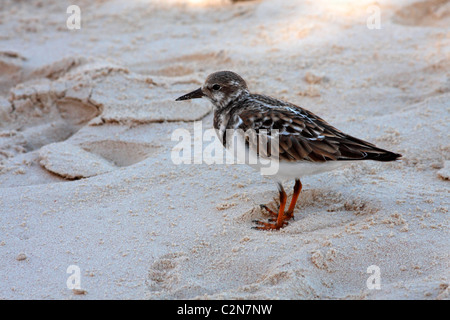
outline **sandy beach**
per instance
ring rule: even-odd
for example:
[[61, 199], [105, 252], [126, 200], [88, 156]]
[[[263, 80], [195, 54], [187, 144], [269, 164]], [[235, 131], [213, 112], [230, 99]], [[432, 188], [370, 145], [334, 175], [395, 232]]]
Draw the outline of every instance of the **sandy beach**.
[[[2, 0], [0, 12], [0, 299], [450, 299], [449, 181], [450, 177], [450, 0], [360, 0], [260, 0], [256, 1], [190, 0], [76, 1], [80, 11], [80, 28], [70, 28], [72, 12], [66, 13], [72, 2], [52, 0], [19, 1]], [[173, 163], [173, 155], [179, 141], [175, 132], [190, 132], [193, 158], [203, 155], [193, 145], [209, 143], [196, 130], [207, 131], [213, 127], [212, 105], [204, 99], [176, 103], [174, 99], [201, 86], [207, 75], [218, 70], [234, 70], [246, 80], [251, 92], [267, 94], [302, 106], [347, 133], [403, 155], [400, 161], [386, 163], [362, 161], [328, 173], [302, 178], [303, 189], [296, 207], [295, 220], [279, 231], [254, 231], [252, 220], [270, 218], [258, 205], [267, 204], [275, 210], [279, 201], [275, 182], [244, 164]], [[283, 182], [291, 197], [293, 181]]]

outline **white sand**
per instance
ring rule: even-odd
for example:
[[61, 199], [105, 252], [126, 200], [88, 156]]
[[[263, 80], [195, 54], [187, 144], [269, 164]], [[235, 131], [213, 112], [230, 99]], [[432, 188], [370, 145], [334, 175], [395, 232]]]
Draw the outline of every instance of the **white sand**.
[[[449, 213], [450, 2], [443, 0], [423, 1], [378, 1], [381, 15], [381, 29], [369, 29], [366, 24], [373, 1], [251, 1], [234, 4], [223, 1], [190, 0], [78, 1], [82, 15], [82, 29], [69, 31], [66, 27], [68, 1], [20, 1], [4, 0], [0, 12], [0, 299], [214, 299], [218, 298], [271, 299], [449, 299], [450, 267]], [[171, 141], [173, 130], [184, 128], [193, 133], [193, 120], [202, 120], [204, 131], [213, 125], [208, 101], [174, 102], [174, 98], [199, 87], [207, 74], [224, 68], [241, 74], [254, 92], [262, 92], [292, 101], [314, 112], [342, 130], [404, 155], [403, 161], [392, 163], [363, 162], [337, 171], [303, 179], [304, 186], [293, 221], [281, 231], [264, 232], [251, 229], [253, 219], [268, 218], [258, 207], [261, 202], [276, 206], [276, 184], [243, 165], [172, 164], [170, 154], [177, 142]], [[66, 284], [70, 264], [81, 269], [81, 291], [71, 291]], [[379, 266], [381, 283], [380, 291], [367, 288], [368, 266]], [[284, 184], [289, 191], [293, 182]]]

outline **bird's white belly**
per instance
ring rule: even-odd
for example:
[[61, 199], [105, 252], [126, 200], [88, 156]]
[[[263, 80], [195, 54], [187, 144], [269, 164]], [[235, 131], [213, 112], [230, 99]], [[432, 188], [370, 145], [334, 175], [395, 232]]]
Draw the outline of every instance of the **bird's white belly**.
[[[242, 164], [244, 163], [257, 170], [262, 174], [260, 175], [268, 176], [278, 180], [301, 178], [305, 176], [313, 175], [337, 169], [351, 163], [351, 161], [331, 161], [321, 162], [299, 161], [280, 161], [274, 158], [262, 158], [251, 148], [245, 148], [245, 140], [242, 136], [238, 136], [237, 140], [235, 145], [227, 145], [227, 151], [233, 155], [237, 163]], [[241, 150], [245, 150], [245, 152], [238, 152]]]
[[329, 161], [321, 163], [317, 163], [306, 161], [295, 161], [293, 162], [280, 162], [278, 171], [275, 175], [276, 178], [281, 179], [287, 179], [300, 178], [306, 176], [318, 174], [329, 171], [331, 171], [349, 164], [349, 162], [345, 161]]

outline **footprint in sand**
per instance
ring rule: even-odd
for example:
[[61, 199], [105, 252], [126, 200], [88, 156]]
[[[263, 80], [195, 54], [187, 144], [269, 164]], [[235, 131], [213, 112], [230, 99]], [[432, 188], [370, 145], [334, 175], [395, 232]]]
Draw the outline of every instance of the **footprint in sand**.
[[53, 143], [42, 147], [39, 151], [39, 155], [40, 163], [45, 169], [66, 179], [72, 180], [76, 179], [87, 178], [112, 171], [119, 168], [132, 165], [154, 155], [158, 148], [150, 144], [125, 141], [109, 140], [96, 141], [83, 143], [76, 145], [66, 142]]
[[163, 255], [152, 264], [149, 270], [148, 275], [147, 285], [151, 293], [156, 293], [170, 289], [174, 282], [177, 282], [178, 278], [177, 268], [181, 262], [187, 259], [185, 253], [181, 252], [171, 253]]
[[27, 59], [19, 54], [15, 52], [9, 51], [0, 51], [0, 95], [6, 94], [10, 88], [20, 82], [23, 76], [23, 67], [24, 63]]
[[406, 6], [397, 11], [393, 17], [393, 21], [399, 24], [413, 26], [421, 26], [444, 27], [448, 26], [450, 22], [450, 2], [447, 0], [426, 0], [428, 1], [417, 2]]
[[211, 294], [211, 291], [196, 283], [195, 277], [188, 280], [186, 278], [190, 276], [184, 276], [186, 265], [189, 259], [185, 252], [177, 252], [163, 255], [152, 264], [149, 270], [146, 283], [149, 290], [149, 294], [148, 298], [153, 299], [190, 299], [207, 294]]
[[[8, 133], [12, 133], [13, 138], [3, 144], [16, 145], [23, 147], [23, 152], [30, 152], [50, 143], [66, 140], [92, 119], [101, 114], [102, 106], [91, 103], [89, 99], [93, 88], [83, 78], [76, 82], [53, 81], [45, 77], [19, 84], [10, 90], [8, 100], [2, 98], [0, 116], [0, 131], [4, 137]], [[67, 59], [57, 64], [58, 68], [50, 68], [52, 74], [44, 73], [41, 75], [50, 76], [70, 67], [64, 64], [72, 65], [73, 60]]]
[[[106, 139], [94, 141], [83, 141], [73, 144], [66, 141], [87, 125], [93, 128], [103, 125], [137, 125], [147, 123], [170, 121], [194, 121], [202, 118], [211, 111], [210, 105], [194, 102], [189, 105], [175, 104], [174, 99], [187, 90], [191, 89], [192, 81], [197, 81], [191, 76], [175, 76], [171, 77], [157, 76], [152, 77], [131, 73], [128, 69], [106, 61], [84, 58], [67, 58], [27, 73], [27, 81], [19, 84], [9, 90], [9, 99], [0, 98], [0, 159], [2, 165], [17, 166], [15, 159], [22, 161], [23, 154], [35, 152], [39, 156], [28, 156], [27, 161], [38, 161], [45, 169], [66, 179], [76, 179], [90, 177], [137, 163], [156, 153], [157, 147], [145, 143]], [[20, 55], [9, 54], [3, 60], [23, 61]], [[14, 70], [20, 73], [21, 67], [18, 63]], [[7, 66], [14, 66], [11, 61]]]

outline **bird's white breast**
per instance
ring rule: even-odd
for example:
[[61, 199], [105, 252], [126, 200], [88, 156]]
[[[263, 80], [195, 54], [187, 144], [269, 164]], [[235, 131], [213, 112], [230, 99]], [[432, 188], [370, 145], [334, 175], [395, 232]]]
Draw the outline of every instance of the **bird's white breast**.
[[[245, 137], [242, 133], [242, 131], [236, 130], [235, 133], [236, 138], [233, 143], [227, 143], [227, 148], [228, 156], [234, 157], [235, 161], [234, 163], [242, 164], [246, 164], [258, 171], [263, 175], [271, 177], [277, 180], [293, 179], [311, 175], [319, 174], [324, 172], [331, 171], [344, 166], [350, 163], [350, 161], [330, 161], [322, 162], [300, 161], [280, 161], [276, 158], [260, 157], [257, 153], [255, 148], [247, 148]], [[231, 136], [227, 134], [227, 139]]]

